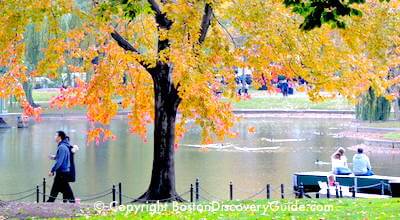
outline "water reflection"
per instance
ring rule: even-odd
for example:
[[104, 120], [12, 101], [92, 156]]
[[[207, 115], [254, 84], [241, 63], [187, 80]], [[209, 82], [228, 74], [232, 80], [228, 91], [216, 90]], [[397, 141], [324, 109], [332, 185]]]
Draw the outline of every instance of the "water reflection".
[[[242, 120], [234, 129], [240, 133], [237, 138], [223, 141], [238, 147], [221, 150], [217, 149], [200, 149], [195, 147], [181, 146], [176, 154], [177, 191], [182, 192], [187, 191], [191, 183], [198, 177], [203, 188], [218, 198], [229, 198], [229, 181], [234, 183], [234, 198], [244, 198], [264, 187], [268, 183], [272, 184], [272, 188], [276, 188], [283, 182], [290, 190], [292, 173], [299, 171], [322, 170], [329, 171], [330, 165], [315, 165], [314, 160], [329, 161], [330, 154], [339, 146], [348, 147], [361, 142], [345, 138], [337, 138], [331, 134], [339, 132], [348, 125], [345, 119], [311, 119], [259, 118]], [[118, 136], [117, 140], [101, 144], [100, 146], [86, 145], [85, 133], [89, 126], [87, 122], [79, 118], [66, 118], [62, 120], [50, 119], [25, 129], [18, 129], [0, 130], [0, 194], [25, 190], [41, 182], [42, 178], [46, 176], [52, 163], [47, 159], [47, 155], [55, 152], [54, 134], [56, 130], [65, 130], [69, 135], [74, 143], [80, 145], [81, 149], [76, 157], [76, 164], [78, 171], [77, 182], [71, 185], [78, 196], [100, 192], [114, 184], [122, 181], [124, 193], [134, 197], [145, 191], [150, 179], [152, 160], [152, 141], [145, 143], [138, 137], [129, 133], [126, 120], [122, 118], [113, 121], [110, 127]], [[395, 168], [400, 165], [400, 155], [377, 154], [370, 156], [372, 165], [378, 174], [400, 176], [400, 170]], [[200, 144], [200, 129], [194, 128], [188, 132], [182, 141], [182, 145], [193, 145]], [[259, 148], [280, 147], [275, 150], [255, 151], [244, 151], [238, 148]], [[253, 126], [257, 129], [255, 133], [249, 133], [247, 128]], [[352, 158], [353, 152], [347, 151], [347, 158]], [[266, 197], [262, 193], [258, 198]], [[276, 198], [279, 194], [273, 193]], [[207, 193], [202, 195], [207, 198]]]

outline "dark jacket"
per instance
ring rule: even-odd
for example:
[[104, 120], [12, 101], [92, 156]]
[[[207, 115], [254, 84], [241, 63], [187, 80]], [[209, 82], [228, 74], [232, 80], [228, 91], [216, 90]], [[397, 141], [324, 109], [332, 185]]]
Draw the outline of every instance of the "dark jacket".
[[72, 151], [73, 146], [69, 143], [69, 138], [64, 141], [67, 143], [70, 154], [70, 165], [69, 178], [69, 182], [75, 182], [76, 177], [76, 173], [74, 161], [74, 153]]
[[[73, 146], [69, 143], [69, 138], [65, 139], [59, 143], [57, 152], [55, 160], [57, 160], [52, 168], [52, 172], [60, 172], [67, 173], [68, 181], [69, 182], [75, 182], [76, 176], [75, 166], [74, 161], [74, 154], [72, 151]], [[68, 166], [68, 169], [66, 169], [66, 166]]]
[[52, 167], [51, 172], [69, 172], [70, 170], [70, 160], [71, 160], [70, 156], [71, 154], [68, 142], [64, 141], [61, 141], [58, 145], [57, 154], [56, 152], [55, 162], [53, 166]]

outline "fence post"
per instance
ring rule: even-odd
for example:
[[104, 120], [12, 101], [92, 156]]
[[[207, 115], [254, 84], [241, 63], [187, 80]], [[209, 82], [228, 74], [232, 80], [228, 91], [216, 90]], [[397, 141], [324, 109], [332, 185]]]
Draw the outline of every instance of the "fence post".
[[37, 184], [36, 189], [36, 202], [39, 203], [39, 187]]
[[196, 197], [195, 198], [197, 203], [199, 200], [199, 180], [200, 179], [196, 178], [195, 187], [196, 192], [194, 193], [196, 193]]
[[327, 198], [330, 198], [330, 190], [328, 185], [327, 190]]
[[300, 183], [299, 190], [298, 198], [303, 198], [304, 192], [304, 188], [303, 183]]
[[119, 205], [122, 205], [122, 184], [120, 181], [118, 185], [119, 200]]
[[340, 198], [343, 198], [343, 193], [341, 185], [340, 188]]
[[354, 187], [354, 186], [350, 188], [350, 190], [352, 193], [352, 198], [355, 198], [355, 192], [356, 194], [355, 190], [356, 191]]
[[190, 202], [193, 202], [193, 184], [190, 184]]
[[339, 198], [339, 192], [337, 184], [335, 187], [336, 198]]
[[281, 189], [281, 198], [284, 199], [284, 184], [279, 185], [282, 187], [280, 187]]
[[385, 193], [385, 188], [384, 183], [381, 179], [381, 195], [384, 195]]
[[267, 199], [270, 199], [270, 184], [267, 184], [266, 187]]
[[111, 206], [115, 207], [116, 205], [116, 189], [114, 184], [112, 187], [112, 197], [113, 205]]
[[356, 176], [354, 179], [354, 192], [357, 192], [358, 185], [358, 181]]
[[46, 194], [45, 196], [46, 192], [46, 180], [47, 179], [43, 178], [43, 203], [47, 202], [46, 201]]
[[230, 182], [230, 186], [229, 184], [230, 190], [230, 200], [233, 200], [233, 185], [231, 180]]

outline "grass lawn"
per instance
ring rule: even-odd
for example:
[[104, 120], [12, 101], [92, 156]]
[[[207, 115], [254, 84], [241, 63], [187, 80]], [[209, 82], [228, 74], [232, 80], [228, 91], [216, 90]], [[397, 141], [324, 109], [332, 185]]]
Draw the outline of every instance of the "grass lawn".
[[[342, 219], [340, 220], [349, 219], [400, 219], [400, 198], [395, 199], [306, 199], [276, 200], [266, 201], [267, 200], [245, 201], [211, 202], [194, 204], [195, 203], [180, 204], [173, 206], [171, 203], [167, 208], [161, 204], [131, 206], [130, 208], [142, 209], [139, 211], [126, 212], [127, 207], [119, 207], [120, 211], [103, 212], [103, 216], [91, 216], [91, 218], [98, 219], [169, 219]], [[201, 209], [205, 210], [207, 209], [212, 211], [201, 211]]]
[[234, 109], [305, 109], [328, 110], [353, 110], [354, 106], [347, 102], [345, 99], [341, 98], [334, 99], [319, 103], [314, 103], [310, 101], [307, 97], [292, 97], [290, 96], [285, 98], [277, 96], [272, 96], [268, 97], [255, 97], [248, 100], [242, 100], [238, 102], [233, 102]]
[[370, 122], [372, 123], [367, 122], [363, 122], [358, 125], [365, 127], [382, 128], [400, 128], [400, 121], [384, 121], [382, 122]]
[[[45, 102], [41, 102], [37, 104], [39, 104], [43, 111], [43, 113], [60, 113], [58, 114], [65, 113], [79, 113], [86, 112], [86, 107], [83, 107], [79, 106], [67, 109], [67, 108], [58, 109], [56, 108], [51, 108], [49, 107], [49, 103]], [[14, 106], [10, 107], [8, 107], [8, 112], [11, 113], [17, 113], [22, 111], [20, 107], [15, 104]]]
[[[306, 96], [299, 95], [295, 96], [283, 97], [279, 94], [273, 95], [264, 95], [267, 93], [258, 91], [252, 91], [253, 98], [248, 100], [232, 101], [234, 109], [280, 109], [284, 110], [293, 109], [297, 109], [301, 110], [305, 109], [328, 110], [352, 110], [354, 109], [353, 105], [349, 104], [345, 99], [341, 98], [334, 99], [319, 103], [314, 103], [309, 100]], [[58, 113], [62, 112], [69, 113], [73, 113], [82, 112], [86, 109], [82, 107], [78, 107], [70, 109], [61, 109], [63, 110], [53, 109], [49, 108], [49, 103], [50, 99], [58, 94], [58, 90], [33, 90], [33, 97], [36, 102], [41, 105], [44, 113]], [[19, 112], [21, 111], [15, 103], [14, 106], [8, 108], [8, 112]]]
[[400, 140], [400, 132], [398, 133], [388, 133], [384, 135], [384, 138], [395, 140]]
[[52, 91], [50, 91], [34, 90], [32, 92], [33, 99], [37, 102], [48, 102], [50, 101], [52, 97], [56, 96], [59, 92], [57, 91], [50, 90]]

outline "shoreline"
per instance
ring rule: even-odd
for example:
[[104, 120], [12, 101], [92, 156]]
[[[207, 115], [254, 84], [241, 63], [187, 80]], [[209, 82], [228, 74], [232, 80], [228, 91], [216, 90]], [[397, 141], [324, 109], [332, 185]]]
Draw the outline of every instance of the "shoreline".
[[[346, 118], [354, 118], [355, 112], [352, 110], [320, 110], [306, 109], [302, 110], [298, 109], [293, 110], [283, 109], [234, 109], [233, 112], [236, 115], [244, 116], [242, 115], [259, 117], [260, 116], [291, 115], [311, 115], [309, 114], [316, 115], [324, 115], [332, 117], [337, 116], [335, 117], [341, 118], [345, 117]], [[42, 113], [40, 118], [64, 117], [69, 117], [73, 116], [78, 117], [86, 117], [86, 112], [63, 112], [61, 113]], [[1, 113], [0, 117], [4, 118], [17, 117], [21, 115], [21, 113]], [[116, 116], [124, 116], [128, 115], [131, 111], [119, 111]], [[178, 111], [178, 117], [180, 114]]]

